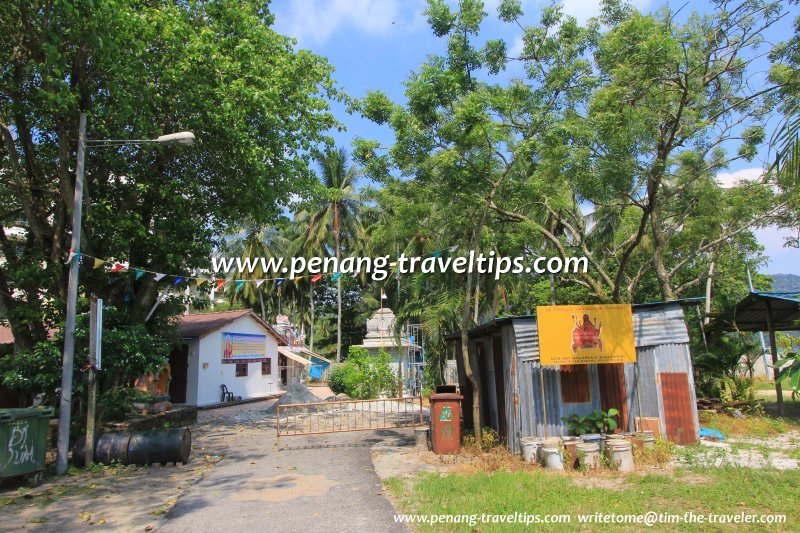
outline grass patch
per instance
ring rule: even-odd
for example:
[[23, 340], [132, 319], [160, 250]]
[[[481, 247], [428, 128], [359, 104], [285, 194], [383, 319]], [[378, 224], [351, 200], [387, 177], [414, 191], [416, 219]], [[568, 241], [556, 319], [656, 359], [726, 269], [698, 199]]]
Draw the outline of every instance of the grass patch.
[[[773, 528], [777, 531], [799, 531], [800, 525], [796, 503], [800, 497], [800, 476], [790, 471], [720, 468], [716, 469], [679, 469], [673, 473], [616, 475], [612, 474], [594, 479], [589, 475], [574, 474], [568, 475], [542, 470], [486, 473], [482, 472], [470, 475], [451, 475], [444, 477], [434, 474], [422, 474], [414, 486], [414, 490], [397, 502], [403, 513], [465, 515], [529, 513], [534, 514], [567, 514], [572, 516], [572, 524], [548, 525], [548, 531], [573, 531], [580, 528], [576, 515], [596, 513], [641, 514], [651, 511], [684, 515], [687, 511], [724, 514], [755, 513], [786, 514], [788, 523]], [[512, 524], [477, 524], [477, 531], [517, 531], [520, 526]], [[439, 524], [419, 529], [457, 531], [468, 529], [462, 524]], [[631, 524], [595, 526], [614, 531], [631, 531]], [[697, 524], [669, 524], [669, 529], [696, 530]], [[731, 527], [722, 525], [717, 527], [703, 525], [705, 531], [726, 531]], [[743, 525], [738, 530], [755, 531], [762, 529], [753, 525]], [[621, 481], [613, 490], [608, 488], [608, 479]]]
[[790, 419], [756, 415], [748, 415], [743, 419], [725, 414], [702, 411], [698, 413], [700, 426], [720, 431], [724, 436], [757, 437], [767, 437], [781, 434], [798, 427], [798, 421]]
[[392, 477], [384, 480], [383, 482], [385, 486], [395, 500], [399, 500], [403, 495], [405, 491], [405, 485], [402, 479], [398, 477]]

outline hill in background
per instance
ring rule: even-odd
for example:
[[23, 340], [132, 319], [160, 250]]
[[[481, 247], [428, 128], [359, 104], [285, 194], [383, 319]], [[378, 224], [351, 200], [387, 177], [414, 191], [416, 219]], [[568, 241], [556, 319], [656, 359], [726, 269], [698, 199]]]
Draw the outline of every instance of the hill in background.
[[791, 292], [795, 291], [800, 292], [800, 276], [793, 274], [775, 274], [771, 276], [774, 278], [773, 291], [778, 292]]

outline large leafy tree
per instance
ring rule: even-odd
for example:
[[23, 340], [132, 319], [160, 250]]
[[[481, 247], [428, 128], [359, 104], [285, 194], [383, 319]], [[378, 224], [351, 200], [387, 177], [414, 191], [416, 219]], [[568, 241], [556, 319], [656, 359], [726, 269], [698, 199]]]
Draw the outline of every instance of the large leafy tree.
[[[498, 74], [506, 63], [506, 44], [501, 40], [489, 40], [482, 44], [478, 38], [481, 23], [487, 15], [480, 0], [462, 0], [454, 11], [443, 0], [430, 0], [426, 14], [434, 34], [447, 40], [447, 53], [443, 56], [431, 56], [406, 83], [407, 105], [393, 105], [383, 93], [371, 91], [361, 103], [363, 113], [378, 123], [388, 123], [395, 132], [396, 142], [387, 155], [378, 155], [375, 143], [361, 142], [357, 148], [371, 175], [377, 175], [392, 164], [426, 190], [426, 197], [448, 204], [447, 213], [455, 217], [451, 223], [462, 252], [481, 252], [498, 205], [505, 203], [505, 198], [525, 172], [526, 162], [538, 153], [538, 137], [558, 118], [558, 110], [583, 89], [581, 77], [592, 75], [582, 57], [588, 44], [585, 34], [573, 21], [549, 33], [543, 30], [538, 37], [545, 44], [527, 72], [530, 83], [514, 82], [506, 86], [485, 82], [485, 74]], [[480, 435], [479, 383], [468, 354], [467, 330], [476, 318], [474, 290], [478, 280], [470, 268], [463, 278], [459, 328], [461, 333], [460, 356], [473, 392], [473, 432]], [[499, 7], [500, 18], [510, 22], [520, 16], [519, 2], [505, 1]]]
[[[89, 139], [144, 139], [177, 130], [192, 130], [201, 142], [193, 148], [115, 146], [90, 150], [87, 160], [83, 253], [100, 257], [116, 257], [153, 271], [179, 273], [206, 266], [216, 236], [244, 218], [260, 225], [274, 219], [295, 189], [303, 188], [310, 178], [309, 155], [335, 122], [328, 110], [327, 98], [335, 95], [328, 63], [307, 51], [294, 51], [291, 40], [271, 30], [272, 18], [264, 1], [208, 0], [133, 2], [115, 0], [43, 2], [24, 0], [0, 4], [0, 192], [5, 200], [1, 208], [0, 310], [9, 319], [18, 349], [29, 348], [45, 338], [44, 322], [50, 308], [58, 318], [66, 292], [66, 281], [78, 116], [87, 112]], [[127, 307], [132, 321], [142, 321], [160, 288], [151, 276], [110, 285], [102, 270], [83, 270], [83, 289]]]

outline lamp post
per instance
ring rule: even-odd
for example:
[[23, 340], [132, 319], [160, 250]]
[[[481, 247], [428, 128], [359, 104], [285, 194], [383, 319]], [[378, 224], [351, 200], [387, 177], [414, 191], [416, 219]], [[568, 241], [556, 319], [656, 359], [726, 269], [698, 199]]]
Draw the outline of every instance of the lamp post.
[[[192, 132], [187, 131], [159, 136], [155, 139], [125, 140], [86, 140], [86, 113], [81, 113], [79, 119], [76, 176], [74, 192], [70, 263], [62, 370], [57, 448], [56, 469], [57, 474], [64, 474], [67, 470], [67, 456], [68, 452], [71, 410], [75, 330], [80, 254], [84, 169], [85, 154], [87, 146], [107, 146], [150, 143], [188, 145], [194, 143], [195, 137]], [[92, 461], [93, 457], [86, 457], [87, 464]]]

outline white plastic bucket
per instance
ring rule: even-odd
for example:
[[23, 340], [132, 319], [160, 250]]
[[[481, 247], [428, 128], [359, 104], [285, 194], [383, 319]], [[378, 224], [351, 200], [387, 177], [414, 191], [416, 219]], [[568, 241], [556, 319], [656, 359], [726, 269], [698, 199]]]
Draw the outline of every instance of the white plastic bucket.
[[522, 455], [525, 462], [532, 463], [538, 462], [538, 451], [541, 446], [541, 439], [534, 437], [524, 437], [520, 439]]
[[655, 444], [654, 432], [647, 430], [636, 433], [636, 436], [643, 441], [643, 448], [651, 450], [654, 448]]
[[597, 469], [600, 465], [600, 461], [599, 444], [592, 442], [584, 442], [576, 445], [576, 450], [581, 467], [588, 469]]
[[564, 468], [562, 456], [560, 447], [554, 447], [546, 446], [541, 449], [542, 460], [545, 467], [550, 469], [563, 470]]
[[629, 472], [634, 470], [634, 467], [631, 443], [625, 440], [611, 440], [606, 443], [606, 448], [605, 452], [611, 464], [620, 472]]

